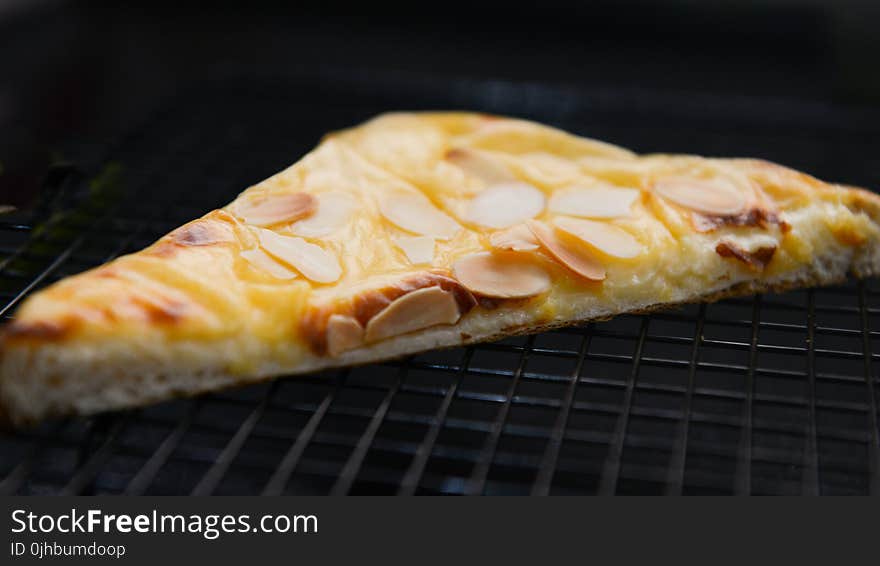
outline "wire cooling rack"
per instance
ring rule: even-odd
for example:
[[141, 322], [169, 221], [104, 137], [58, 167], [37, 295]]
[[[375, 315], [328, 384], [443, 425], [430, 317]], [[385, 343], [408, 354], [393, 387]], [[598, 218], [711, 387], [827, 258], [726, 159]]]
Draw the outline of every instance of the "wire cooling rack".
[[[880, 285], [871, 280], [835, 287], [721, 301], [464, 348], [432, 352], [399, 361], [272, 382], [126, 412], [46, 423], [36, 429], [0, 436], [0, 494], [356, 494], [363, 493], [534, 494], [717, 493], [740, 494], [880, 494], [880, 445], [878, 441], [878, 366], [880, 354]], [[48, 172], [44, 199], [34, 210], [0, 217], [0, 315], [8, 320], [23, 297], [50, 282], [144, 247], [174, 227], [230, 200], [242, 189], [297, 160], [326, 132], [392, 109], [463, 108], [532, 118], [639, 150], [759, 156], [798, 167], [825, 178], [872, 187], [880, 187], [880, 122], [877, 111], [795, 101], [610, 89], [579, 91], [542, 85], [337, 72], [297, 78], [223, 76], [179, 97], [164, 111], [115, 144], [98, 166], [60, 165]]]

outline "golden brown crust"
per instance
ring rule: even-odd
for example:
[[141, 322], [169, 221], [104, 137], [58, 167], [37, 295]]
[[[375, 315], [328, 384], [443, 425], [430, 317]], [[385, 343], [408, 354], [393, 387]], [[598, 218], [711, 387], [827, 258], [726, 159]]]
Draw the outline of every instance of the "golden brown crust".
[[46, 320], [41, 320], [29, 322], [14, 321], [5, 326], [2, 331], [2, 340], [4, 343], [8, 342], [24, 341], [35, 342], [55, 342], [64, 339], [72, 330], [75, 323], [70, 317], [56, 321]]

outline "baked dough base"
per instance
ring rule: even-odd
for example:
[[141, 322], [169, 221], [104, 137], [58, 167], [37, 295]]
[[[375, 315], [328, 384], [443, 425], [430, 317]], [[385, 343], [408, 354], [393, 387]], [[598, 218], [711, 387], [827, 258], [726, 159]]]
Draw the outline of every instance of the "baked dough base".
[[515, 335], [538, 333], [562, 327], [602, 320], [620, 314], [650, 312], [689, 303], [718, 301], [726, 298], [840, 283], [851, 273], [861, 278], [880, 275], [880, 248], [872, 246], [855, 249], [841, 246], [800, 269], [763, 281], [749, 280], [721, 284], [701, 294], [681, 295], [670, 301], [631, 304], [622, 311], [604, 305], [584, 310], [572, 321], [567, 320], [535, 323], [531, 312], [513, 307], [498, 309], [493, 320], [503, 330], [487, 331], [476, 328], [481, 320], [464, 320], [458, 325], [432, 328], [347, 352], [335, 358], [316, 357], [290, 368], [273, 362], [243, 373], [229, 371], [229, 366], [242, 350], [253, 349], [250, 355], [260, 356], [258, 350], [266, 348], [257, 341], [169, 342], [147, 334], [136, 341], [77, 346], [44, 344], [34, 348], [18, 348], [7, 353], [3, 361], [5, 371], [28, 375], [33, 379], [10, 380], [0, 383], [0, 420], [6, 426], [22, 427], [47, 417], [73, 414], [86, 415], [128, 408], [176, 398], [193, 396], [234, 386], [263, 382], [280, 375], [304, 374], [324, 369], [385, 361], [430, 350], [491, 341]]

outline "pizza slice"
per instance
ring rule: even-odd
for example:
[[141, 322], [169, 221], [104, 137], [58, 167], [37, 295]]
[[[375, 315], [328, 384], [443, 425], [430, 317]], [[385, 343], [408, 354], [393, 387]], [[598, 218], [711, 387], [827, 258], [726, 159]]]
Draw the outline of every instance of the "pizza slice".
[[134, 406], [290, 374], [388, 359], [431, 349], [484, 341], [679, 303], [840, 281], [849, 271], [864, 278], [880, 271], [880, 199], [869, 191], [834, 185], [762, 160], [640, 154], [526, 121], [465, 113], [385, 114], [357, 128], [333, 134], [295, 165], [244, 191], [235, 201], [177, 229], [144, 250], [57, 283], [29, 297], [3, 332], [0, 372], [0, 411], [14, 424], [27, 424], [48, 416], [91, 413]]

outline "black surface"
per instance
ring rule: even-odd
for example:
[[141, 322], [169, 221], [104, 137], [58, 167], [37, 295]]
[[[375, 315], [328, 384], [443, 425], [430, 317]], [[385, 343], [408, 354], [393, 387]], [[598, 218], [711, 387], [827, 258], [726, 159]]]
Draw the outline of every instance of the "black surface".
[[[836, 287], [692, 306], [646, 316], [625, 316], [580, 328], [421, 355], [403, 361], [271, 383], [94, 419], [75, 419], [0, 438], [0, 493], [787, 493], [856, 494], [880, 491], [877, 423], [880, 351], [880, 285], [873, 280]], [[242, 189], [295, 161], [325, 133], [389, 109], [467, 108], [532, 118], [639, 150], [758, 156], [791, 165], [831, 180], [879, 187], [877, 110], [791, 98], [663, 92], [634, 88], [561, 88], [504, 81], [476, 81], [417, 74], [326, 69], [318, 74], [221, 75], [175, 98], [166, 111], [146, 121], [103, 154], [93, 150], [91, 164], [57, 171], [40, 221], [25, 213], [3, 219], [0, 283], [7, 318], [22, 292], [142, 247], [180, 223], [228, 201]], [[89, 179], [119, 171], [118, 190], [88, 191]], [[49, 217], [51, 229], [32, 229]]]
[[161, 0], [137, 1], [10, 0], [0, 4], [0, 180], [0, 203], [24, 204], [31, 201], [48, 164], [60, 157], [80, 161], [85, 148], [102, 145], [127, 131], [149, 111], [222, 69], [273, 74], [339, 68], [373, 72], [429, 73], [439, 79], [509, 80], [593, 88], [608, 87], [653, 92], [687, 92], [875, 105], [880, 104], [880, 76], [877, 72], [879, 4], [872, 0], [770, 0], [641, 0], [489, 2], [333, 3], [215, 1], [208, 4]]

